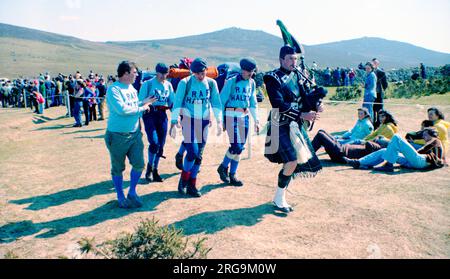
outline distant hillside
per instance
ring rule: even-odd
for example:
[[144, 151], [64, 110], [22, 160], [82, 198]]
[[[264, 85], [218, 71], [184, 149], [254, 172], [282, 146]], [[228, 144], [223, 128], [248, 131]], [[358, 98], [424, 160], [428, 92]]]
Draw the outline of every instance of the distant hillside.
[[[0, 60], [2, 64], [0, 71], [0, 77], [33, 76], [39, 73], [48, 71], [54, 74], [60, 72], [68, 73], [78, 70], [85, 72], [92, 70], [106, 74], [115, 72], [118, 62], [127, 59], [134, 60], [143, 68], [153, 68], [157, 62], [163, 61], [169, 64], [177, 63], [181, 57], [205, 57], [212, 66], [229, 61], [237, 61], [244, 56], [253, 56], [258, 62], [260, 69], [268, 70], [278, 66], [278, 50], [283, 43], [281, 38], [262, 31], [254, 31], [237, 28], [231, 28], [209, 33], [172, 39], [125, 42], [111, 42], [101, 43], [15, 26], [0, 23]], [[376, 38], [362, 38], [358, 39], [311, 46], [305, 46], [307, 63], [317, 62], [320, 67], [335, 66], [355, 67], [360, 63], [375, 57], [380, 58], [385, 69], [408, 67], [416, 67], [421, 61], [428, 66], [438, 66], [450, 63], [450, 54], [441, 53], [414, 46], [410, 44]]]

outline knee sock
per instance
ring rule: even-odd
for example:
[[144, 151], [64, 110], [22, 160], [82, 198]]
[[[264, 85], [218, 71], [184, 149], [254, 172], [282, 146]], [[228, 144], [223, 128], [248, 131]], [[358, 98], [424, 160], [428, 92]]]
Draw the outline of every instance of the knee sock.
[[191, 179], [196, 179], [198, 174], [199, 168], [200, 170], [200, 164], [194, 164], [191, 170]]
[[119, 201], [123, 201], [125, 198], [123, 190], [123, 176], [112, 176], [112, 180], [117, 194], [117, 198]]
[[230, 174], [236, 174], [238, 168], [239, 162], [240, 161], [232, 160], [231, 161]]
[[222, 163], [222, 165], [224, 168], [228, 168], [229, 164], [230, 164], [231, 160], [228, 156], [229, 155], [225, 155], [224, 159]]
[[136, 188], [142, 173], [142, 171], [139, 172], [132, 169], [130, 175], [130, 187], [129, 192], [128, 194], [132, 196], [136, 196], [137, 195], [136, 190]]

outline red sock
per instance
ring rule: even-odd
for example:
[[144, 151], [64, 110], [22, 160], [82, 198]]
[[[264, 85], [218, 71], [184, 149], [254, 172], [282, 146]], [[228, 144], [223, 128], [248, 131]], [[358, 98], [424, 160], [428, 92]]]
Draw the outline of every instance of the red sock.
[[190, 178], [191, 173], [190, 172], [182, 171], [181, 178], [183, 181], [188, 181]]

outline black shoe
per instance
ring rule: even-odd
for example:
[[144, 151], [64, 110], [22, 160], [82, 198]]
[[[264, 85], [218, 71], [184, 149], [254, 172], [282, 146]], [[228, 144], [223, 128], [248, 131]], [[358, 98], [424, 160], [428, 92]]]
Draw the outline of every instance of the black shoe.
[[394, 167], [392, 163], [387, 162], [382, 165], [378, 167], [376, 167], [375, 166], [374, 171], [383, 172], [393, 173], [394, 171]]
[[194, 180], [190, 179], [190, 180], [187, 187], [187, 195], [198, 198], [202, 196], [201, 192], [196, 188], [196, 179]]
[[274, 205], [275, 209], [284, 213], [289, 213], [294, 211], [295, 210], [291, 207], [279, 207], [274, 201], [273, 203], [273, 207]]
[[145, 176], [145, 178], [147, 182], [151, 182], [153, 181], [152, 178], [152, 173], [153, 171], [152, 167], [149, 166], [151, 165], [147, 164], [147, 168]]
[[163, 180], [159, 174], [157, 169], [154, 169], [152, 174], [153, 176], [153, 181], [156, 182], [163, 182]]
[[220, 178], [224, 183], [229, 184], [230, 182], [228, 172], [228, 168], [226, 168], [221, 164], [220, 164], [217, 170], [218, 174], [219, 174]]
[[190, 182], [182, 180], [180, 176], [180, 178], [178, 186], [178, 192], [183, 195], [186, 195], [187, 193], [186, 188], [188, 187], [188, 183]]
[[345, 157], [343, 158], [347, 164], [351, 166], [355, 169], [359, 169], [361, 165], [360, 164], [359, 160], [354, 159], [350, 159]]
[[178, 153], [177, 153], [175, 157], [176, 166], [179, 170], [183, 170], [183, 155]]
[[237, 179], [235, 174], [230, 174], [230, 185], [238, 187], [242, 187], [244, 185], [243, 182]]

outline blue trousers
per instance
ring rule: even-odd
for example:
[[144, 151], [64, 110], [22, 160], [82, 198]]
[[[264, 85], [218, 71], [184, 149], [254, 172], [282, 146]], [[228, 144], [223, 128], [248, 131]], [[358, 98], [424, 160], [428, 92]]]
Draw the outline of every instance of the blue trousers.
[[249, 129], [249, 116], [239, 117], [225, 116], [225, 126], [229, 138], [230, 144], [229, 152], [234, 155], [240, 155], [243, 151], [245, 149], [245, 145], [248, 137]]
[[181, 122], [184, 141], [184, 145], [186, 149], [187, 153], [186, 158], [189, 161], [195, 161], [198, 165], [201, 163], [203, 151], [205, 147], [207, 141], [209, 129], [209, 120], [200, 119], [196, 119], [184, 116]]
[[168, 120], [166, 112], [161, 110], [156, 111], [152, 111], [143, 115], [143, 120], [147, 137], [149, 144], [149, 152], [155, 154], [159, 157], [162, 157], [164, 152], [164, 148], [166, 141], [167, 134], [168, 128]]
[[75, 121], [77, 125], [81, 125], [81, 108], [83, 105], [83, 103], [84, 102], [75, 100], [73, 110], [73, 114]]

